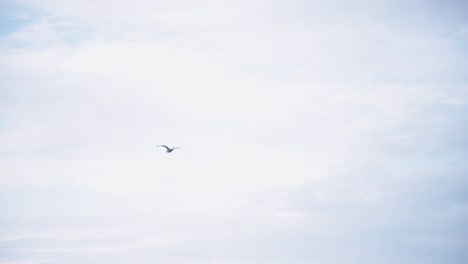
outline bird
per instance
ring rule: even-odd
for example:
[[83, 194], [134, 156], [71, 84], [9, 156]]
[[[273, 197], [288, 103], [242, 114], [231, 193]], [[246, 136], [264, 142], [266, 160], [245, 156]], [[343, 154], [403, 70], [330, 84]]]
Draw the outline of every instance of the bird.
[[155, 147], [162, 147], [166, 148], [166, 153], [170, 153], [175, 149], [181, 149], [177, 147], [169, 148], [168, 146], [164, 145], [159, 145]]

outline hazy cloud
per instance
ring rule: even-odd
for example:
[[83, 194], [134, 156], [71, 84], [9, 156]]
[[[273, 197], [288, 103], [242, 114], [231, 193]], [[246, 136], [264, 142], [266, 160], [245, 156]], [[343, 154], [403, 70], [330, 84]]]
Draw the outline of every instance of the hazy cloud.
[[[305, 263], [466, 263], [466, 179], [467, 55], [466, 4], [461, 1], [261, 1], [82, 1], [78, 2], [18, 0], [1, 3], [0, 54], [0, 222], [0, 263], [135, 263]], [[162, 143], [182, 148], [169, 155], [154, 146]]]

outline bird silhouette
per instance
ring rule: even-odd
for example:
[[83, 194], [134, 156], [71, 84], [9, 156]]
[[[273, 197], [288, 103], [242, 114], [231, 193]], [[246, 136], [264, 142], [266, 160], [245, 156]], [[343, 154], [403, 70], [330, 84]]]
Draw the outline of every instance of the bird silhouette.
[[178, 149], [180, 148], [176, 147], [171, 148], [165, 145], [159, 145], [156, 147], [162, 147], [166, 148], [166, 153], [171, 153], [174, 149]]

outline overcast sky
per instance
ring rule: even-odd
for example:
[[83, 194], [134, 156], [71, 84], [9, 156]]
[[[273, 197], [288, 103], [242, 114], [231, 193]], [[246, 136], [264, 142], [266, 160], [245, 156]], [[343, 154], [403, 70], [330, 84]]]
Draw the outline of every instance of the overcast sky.
[[[468, 262], [468, 67], [468, 4], [461, 0], [355, 0], [249, 0], [227, 1], [203, 0], [93, 0], [71, 1], [49, 0], [1, 0], [0, 5], [0, 264], [110, 263], [227, 264], [365, 264], [370, 263], [459, 264]], [[167, 155], [159, 143], [182, 148]]]

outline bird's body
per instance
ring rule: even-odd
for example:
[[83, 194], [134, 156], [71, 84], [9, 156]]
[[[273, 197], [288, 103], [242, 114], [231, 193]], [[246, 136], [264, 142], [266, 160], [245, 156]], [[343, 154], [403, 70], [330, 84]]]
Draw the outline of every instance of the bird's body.
[[159, 145], [156, 147], [162, 147], [166, 148], [166, 153], [171, 153], [173, 150], [178, 149], [180, 148], [176, 147], [171, 148], [165, 145]]

